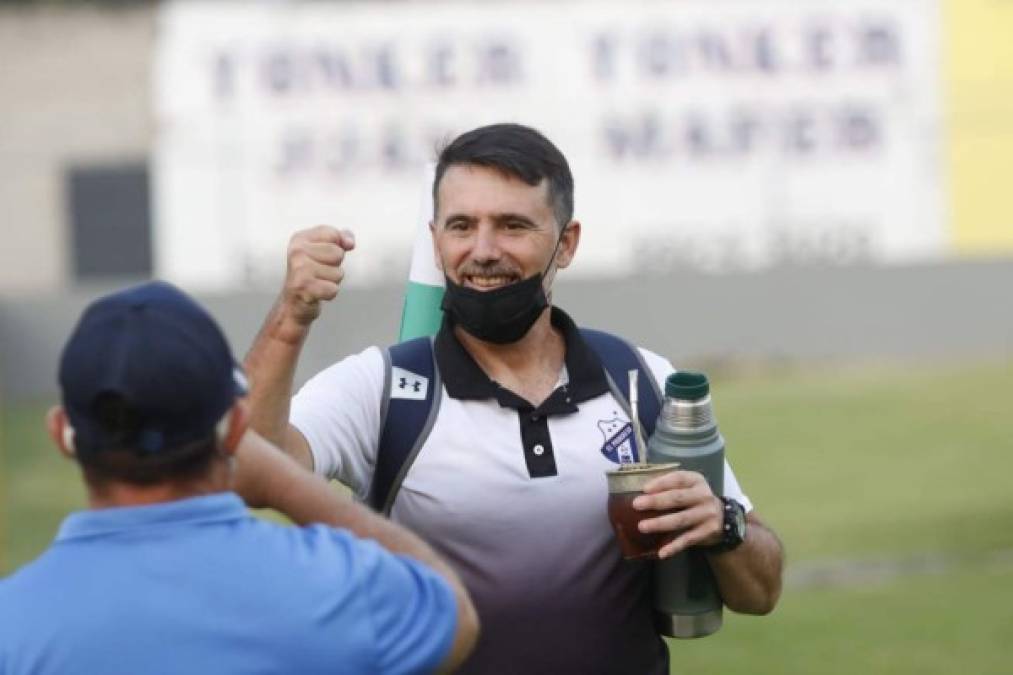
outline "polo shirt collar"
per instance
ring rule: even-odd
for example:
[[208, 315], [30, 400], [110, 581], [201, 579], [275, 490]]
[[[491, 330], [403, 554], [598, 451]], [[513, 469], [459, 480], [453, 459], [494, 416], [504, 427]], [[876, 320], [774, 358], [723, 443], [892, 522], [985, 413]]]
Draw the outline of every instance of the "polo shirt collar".
[[213, 494], [149, 505], [94, 509], [72, 513], [62, 523], [56, 537], [57, 542], [87, 537], [102, 536], [133, 530], [148, 528], [153, 526], [198, 524], [242, 519], [249, 516], [244, 503], [234, 492], [222, 492]]
[[[442, 381], [449, 395], [456, 399], [472, 400], [497, 399], [503, 404], [511, 396], [504, 396], [504, 392], [518, 398], [488, 377], [467, 351], [454, 334], [452, 321], [446, 315], [434, 342], [434, 350]], [[569, 381], [566, 385], [570, 399], [575, 403], [587, 400], [606, 393], [609, 389], [600, 359], [585, 341], [575, 323], [563, 310], [553, 306], [550, 311], [551, 325], [561, 331], [565, 344], [565, 365]]]

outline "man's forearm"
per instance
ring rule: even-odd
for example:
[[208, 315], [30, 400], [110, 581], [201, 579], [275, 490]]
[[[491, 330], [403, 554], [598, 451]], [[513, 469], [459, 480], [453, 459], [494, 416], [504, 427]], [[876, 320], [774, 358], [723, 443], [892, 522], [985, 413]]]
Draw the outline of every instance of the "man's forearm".
[[780, 596], [782, 583], [783, 547], [774, 532], [765, 526], [753, 513], [747, 516], [748, 528], [747, 535], [742, 545], [730, 552], [708, 556], [724, 602], [733, 611], [750, 614], [766, 614], [773, 610]]
[[250, 426], [259, 434], [281, 448], [286, 449], [288, 421], [294, 377], [299, 356], [309, 331], [307, 327], [300, 327], [287, 319], [280, 300], [272, 308], [244, 361], [244, 367], [250, 380], [251, 389], [248, 398], [251, 414]]
[[447, 581], [454, 593], [458, 612], [458, 628], [452, 648], [443, 666], [450, 669], [459, 665], [471, 650], [476, 640], [479, 623], [476, 612], [468, 594], [458, 576], [436, 553], [430, 546], [410, 531], [383, 518], [366, 507], [338, 494], [321, 478], [307, 471], [255, 432], [249, 431], [242, 440], [237, 455], [235, 489], [250, 506], [271, 508], [282, 513], [298, 524], [321, 523], [345, 529], [362, 538], [374, 540], [390, 552], [410, 557], [429, 566]]
[[323, 479], [307, 471], [256, 432], [248, 431], [242, 440], [237, 455], [235, 490], [253, 508], [271, 508], [287, 516], [297, 524], [322, 523], [349, 530], [361, 537], [374, 539], [393, 552], [409, 555], [435, 567], [444, 565], [431, 548], [415, 535], [383, 518], [364, 506], [338, 493]]

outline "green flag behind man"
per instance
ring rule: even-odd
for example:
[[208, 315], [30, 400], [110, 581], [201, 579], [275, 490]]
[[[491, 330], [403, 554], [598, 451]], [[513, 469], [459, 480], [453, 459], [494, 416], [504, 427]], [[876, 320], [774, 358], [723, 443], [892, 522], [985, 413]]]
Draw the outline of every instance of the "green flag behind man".
[[404, 341], [421, 336], [432, 336], [436, 334], [442, 321], [441, 303], [444, 291], [444, 276], [435, 265], [433, 248], [429, 225], [434, 213], [431, 187], [435, 169], [434, 164], [426, 164], [423, 182], [424, 187], [421, 198], [411, 263], [402, 314], [398, 341]]

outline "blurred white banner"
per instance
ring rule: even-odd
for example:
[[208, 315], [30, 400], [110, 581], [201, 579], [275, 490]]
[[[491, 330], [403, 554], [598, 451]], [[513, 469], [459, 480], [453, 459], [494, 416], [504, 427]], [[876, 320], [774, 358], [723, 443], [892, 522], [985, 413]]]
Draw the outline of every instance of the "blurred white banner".
[[402, 281], [406, 275], [424, 170], [440, 141], [482, 124], [514, 120], [539, 128], [567, 154], [575, 176], [577, 215], [585, 228], [573, 275], [624, 275], [690, 268], [719, 272], [758, 269], [784, 263], [839, 264], [862, 260], [893, 262], [939, 256], [946, 250], [941, 172], [939, 0], [766, 0], [669, 0], [648, 2], [460, 3], [298, 3], [181, 2], [165, 4], [159, 19], [155, 87], [158, 138], [154, 168], [157, 274], [191, 286], [223, 288], [275, 280], [284, 272], [285, 244], [292, 231], [321, 222], [353, 229], [359, 248], [348, 260], [349, 282]]

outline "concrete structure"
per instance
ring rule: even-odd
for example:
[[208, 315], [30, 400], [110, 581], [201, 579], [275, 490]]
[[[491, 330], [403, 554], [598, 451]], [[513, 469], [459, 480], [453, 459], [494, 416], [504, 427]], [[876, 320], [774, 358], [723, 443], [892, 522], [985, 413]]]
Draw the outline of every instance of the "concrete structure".
[[155, 6], [145, 5], [129, 9], [0, 9], [0, 295], [61, 290], [70, 283], [66, 171], [73, 166], [146, 162], [153, 137], [151, 109], [151, 64], [155, 27]]
[[[668, 357], [678, 366], [709, 369], [724, 364], [802, 364], [892, 360], [912, 363], [972, 358], [1013, 359], [1013, 313], [1009, 312], [1009, 288], [1013, 288], [1013, 261], [987, 263], [962, 263], [902, 268], [785, 269], [763, 274], [735, 276], [682, 275], [593, 282], [560, 280], [554, 299], [581, 324], [619, 332]], [[0, 396], [9, 401], [53, 397], [59, 351], [84, 305], [106, 289], [95, 289], [56, 296], [51, 295], [0, 301]], [[372, 344], [387, 344], [396, 337], [403, 293], [401, 285], [378, 288], [346, 288], [326, 310], [311, 335], [296, 378], [300, 381], [339, 358]], [[201, 297], [224, 326], [236, 353], [243, 356], [275, 296], [267, 292]]]

